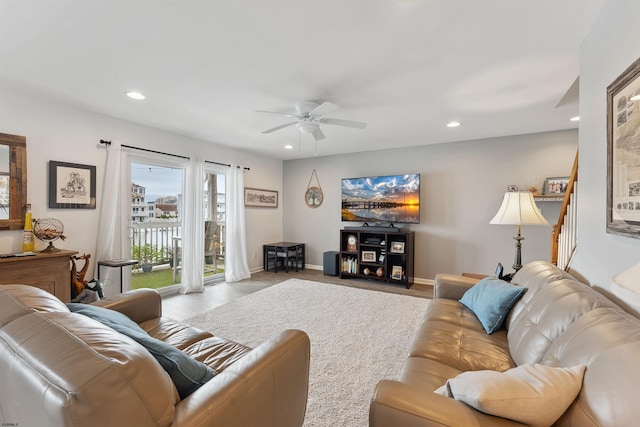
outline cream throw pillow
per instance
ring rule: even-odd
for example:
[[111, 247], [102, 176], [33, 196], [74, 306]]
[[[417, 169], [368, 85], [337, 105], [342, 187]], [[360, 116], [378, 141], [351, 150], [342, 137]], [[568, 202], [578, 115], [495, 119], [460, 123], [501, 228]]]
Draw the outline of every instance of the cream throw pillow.
[[502, 373], [489, 370], [465, 372], [452, 379], [434, 392], [463, 402], [482, 412], [524, 423], [537, 427], [550, 426], [565, 412], [580, 392], [585, 369], [585, 365], [580, 365], [569, 368], [552, 367], [544, 365], [527, 363]]

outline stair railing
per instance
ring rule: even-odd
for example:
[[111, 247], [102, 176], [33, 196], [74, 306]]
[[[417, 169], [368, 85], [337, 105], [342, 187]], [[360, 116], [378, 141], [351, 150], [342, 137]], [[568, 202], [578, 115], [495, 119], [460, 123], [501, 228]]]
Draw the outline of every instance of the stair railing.
[[553, 227], [551, 243], [551, 262], [566, 271], [577, 246], [577, 189], [578, 159], [578, 152], [576, 155], [561, 209], [559, 215], [558, 222]]

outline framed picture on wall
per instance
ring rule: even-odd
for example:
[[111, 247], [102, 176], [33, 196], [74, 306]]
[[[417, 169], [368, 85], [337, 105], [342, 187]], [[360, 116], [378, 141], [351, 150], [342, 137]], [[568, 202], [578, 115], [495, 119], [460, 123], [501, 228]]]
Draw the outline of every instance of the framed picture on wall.
[[55, 161], [49, 161], [49, 200], [48, 207], [55, 209], [96, 209], [96, 166], [87, 165]]
[[244, 187], [244, 203], [246, 207], [253, 207], [278, 208], [278, 191], [261, 189], [252, 188]]
[[640, 59], [638, 59], [619, 76], [607, 89], [607, 143], [608, 147], [607, 172], [607, 232], [636, 238], [640, 238], [640, 146], [639, 142], [640, 128]]

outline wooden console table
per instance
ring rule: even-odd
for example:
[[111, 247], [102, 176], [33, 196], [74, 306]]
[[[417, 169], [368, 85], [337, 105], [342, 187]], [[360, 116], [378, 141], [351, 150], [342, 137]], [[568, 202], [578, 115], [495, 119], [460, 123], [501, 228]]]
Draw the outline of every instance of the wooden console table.
[[37, 253], [31, 256], [0, 258], [0, 284], [24, 284], [40, 288], [56, 296], [63, 302], [69, 302], [71, 298], [71, 276], [70, 257], [78, 253], [77, 251], [61, 250], [57, 252], [45, 253]]

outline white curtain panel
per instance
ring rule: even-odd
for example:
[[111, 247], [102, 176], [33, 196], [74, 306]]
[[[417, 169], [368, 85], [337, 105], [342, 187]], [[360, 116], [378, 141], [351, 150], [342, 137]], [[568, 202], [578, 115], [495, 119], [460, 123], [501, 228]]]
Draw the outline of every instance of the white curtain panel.
[[[102, 195], [98, 202], [99, 210], [99, 221], [97, 233], [97, 241], [94, 278], [98, 278], [98, 271], [97, 262], [115, 259], [123, 258], [122, 249], [122, 224], [120, 188], [122, 168], [122, 149], [119, 141], [112, 141], [110, 145], [106, 145], [106, 162], [103, 182]], [[104, 285], [106, 296], [112, 296], [120, 293], [120, 271], [116, 268], [101, 267], [100, 278]]]
[[244, 168], [231, 164], [227, 178], [226, 211], [226, 217], [225, 282], [235, 282], [251, 277], [248, 263], [246, 247], [245, 215], [244, 206]]
[[203, 266], [204, 258], [204, 207], [203, 202], [204, 182], [204, 161], [199, 158], [192, 158], [187, 172], [183, 212], [187, 213], [183, 219], [184, 232], [182, 238], [183, 264], [181, 293], [204, 292], [203, 278], [204, 270]]

